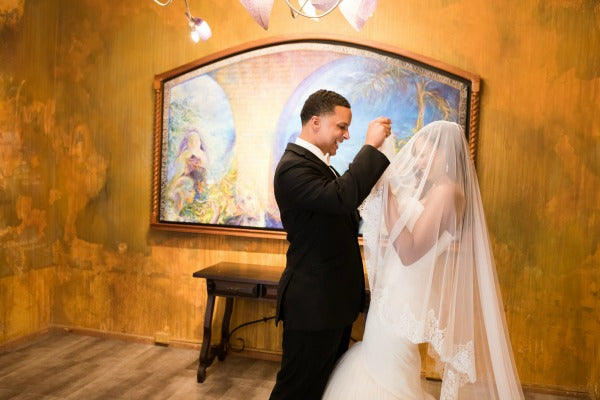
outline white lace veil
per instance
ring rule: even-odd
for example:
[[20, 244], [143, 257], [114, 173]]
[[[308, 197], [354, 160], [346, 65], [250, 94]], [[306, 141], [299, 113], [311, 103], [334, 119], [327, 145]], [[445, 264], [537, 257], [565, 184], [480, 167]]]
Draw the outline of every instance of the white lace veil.
[[441, 399], [523, 399], [510, 343], [474, 165], [468, 155], [467, 144], [461, 127], [454, 123], [439, 120], [422, 128], [393, 157], [390, 165], [363, 205], [365, 257], [371, 290], [371, 312], [376, 312], [395, 331], [415, 343], [429, 343], [429, 352], [436, 360], [443, 379]]

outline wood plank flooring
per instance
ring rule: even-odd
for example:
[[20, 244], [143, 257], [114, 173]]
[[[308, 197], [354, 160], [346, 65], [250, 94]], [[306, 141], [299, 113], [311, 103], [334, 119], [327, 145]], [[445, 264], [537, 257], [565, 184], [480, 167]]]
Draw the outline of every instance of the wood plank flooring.
[[[181, 399], [226, 400], [267, 400], [274, 384], [279, 362], [258, 360], [231, 355], [223, 362], [215, 361], [209, 369], [205, 383], [199, 384], [195, 381], [199, 351], [117, 340], [52, 331], [16, 348], [0, 353], [0, 399], [30, 400], [81, 399], [109, 399], [113, 400], [138, 399], [176, 400]], [[528, 393], [527, 400], [573, 400], [565, 397]], [[428, 390], [439, 393], [439, 382], [427, 382]]]

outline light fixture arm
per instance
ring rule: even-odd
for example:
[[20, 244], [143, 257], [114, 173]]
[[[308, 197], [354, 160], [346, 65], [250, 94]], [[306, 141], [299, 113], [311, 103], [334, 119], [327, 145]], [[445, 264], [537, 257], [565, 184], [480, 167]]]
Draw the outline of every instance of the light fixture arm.
[[[188, 20], [191, 21], [194, 19], [192, 15], [189, 7], [188, 0], [185, 0], [185, 3], [187, 12]], [[171, 1], [173, 0], [168, 0]], [[154, 0], [156, 1], [158, 0]]]
[[154, 0], [155, 3], [159, 4], [159, 5], [164, 7], [169, 5], [173, 0], [167, 0], [166, 2], [162, 3], [162, 2], [158, 0]]
[[[194, 23], [194, 17], [192, 16], [188, 2], [188, 0], [183, 0], [185, 1], [186, 11], [186, 17], [189, 23]], [[167, 0], [164, 2], [159, 1], [161, 0], [154, 0], [155, 3], [163, 7], [165, 7], [171, 4], [173, 0]]]
[[295, 16], [294, 14], [304, 16], [302, 17], [311, 18], [320, 18], [327, 15], [337, 8], [337, 7], [341, 1], [342, 0], [337, 0], [334, 5], [333, 5], [327, 10], [318, 15], [311, 15], [307, 14], [302, 11], [304, 7], [309, 0], [305, 0], [303, 5], [301, 5], [299, 9], [295, 7], [291, 4], [290, 0], [285, 0], [285, 1], [292, 12], [292, 16], [296, 17]]

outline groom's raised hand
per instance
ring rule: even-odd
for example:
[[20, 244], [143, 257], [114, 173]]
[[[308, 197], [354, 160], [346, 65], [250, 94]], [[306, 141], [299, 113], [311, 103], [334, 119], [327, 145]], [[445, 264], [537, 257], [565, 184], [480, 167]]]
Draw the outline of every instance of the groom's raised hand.
[[391, 125], [392, 121], [386, 117], [378, 117], [370, 122], [367, 131], [366, 136], [365, 143], [374, 147], [379, 148], [383, 143], [386, 137], [388, 137], [391, 133]]

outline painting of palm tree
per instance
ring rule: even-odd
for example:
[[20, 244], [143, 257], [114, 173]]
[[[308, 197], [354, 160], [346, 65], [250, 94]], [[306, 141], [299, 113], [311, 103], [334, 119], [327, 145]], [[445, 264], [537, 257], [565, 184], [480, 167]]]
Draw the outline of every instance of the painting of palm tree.
[[373, 103], [388, 100], [388, 96], [393, 92], [408, 93], [412, 88], [414, 92], [414, 102], [417, 108], [417, 117], [412, 131], [416, 132], [425, 125], [425, 110], [429, 105], [442, 112], [442, 119], [455, 121], [458, 113], [451, 106], [450, 102], [439, 89], [438, 82], [427, 76], [416, 73], [401, 66], [372, 62], [371, 67], [363, 71], [362, 76], [353, 83], [353, 89], [350, 95], [351, 101], [362, 97]]

